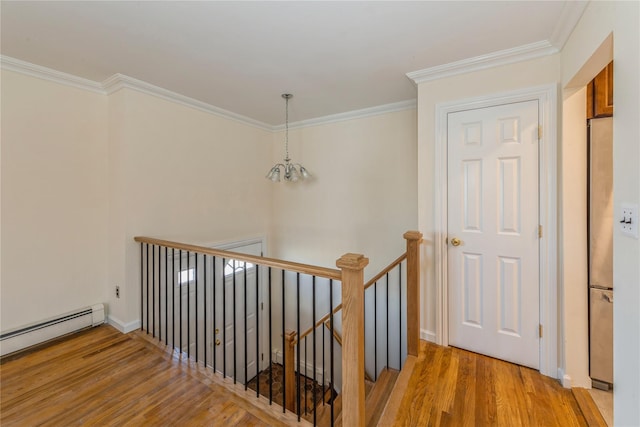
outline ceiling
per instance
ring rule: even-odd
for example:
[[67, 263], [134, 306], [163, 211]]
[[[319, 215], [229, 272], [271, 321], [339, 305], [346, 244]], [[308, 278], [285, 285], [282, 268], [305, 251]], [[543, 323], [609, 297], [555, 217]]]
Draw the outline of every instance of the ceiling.
[[99, 82], [120, 73], [272, 126], [283, 123], [284, 102], [279, 96], [286, 91], [295, 94], [290, 103], [290, 120], [294, 122], [415, 99], [416, 87], [406, 74], [494, 52], [547, 40], [559, 50], [584, 9], [585, 2], [561, 1], [447, 1], [268, 2], [106, 1], [35, 2], [3, 0], [1, 4], [1, 54], [17, 59]]

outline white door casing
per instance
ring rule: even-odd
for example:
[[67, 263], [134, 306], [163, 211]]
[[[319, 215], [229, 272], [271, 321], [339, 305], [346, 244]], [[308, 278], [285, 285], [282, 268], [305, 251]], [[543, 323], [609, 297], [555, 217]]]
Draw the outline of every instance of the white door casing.
[[432, 234], [434, 242], [436, 309], [435, 342], [442, 345], [449, 345], [448, 302], [448, 259], [447, 255], [448, 217], [447, 207], [448, 199], [447, 174], [447, 118], [450, 113], [530, 100], [538, 100], [541, 135], [539, 142], [539, 221], [543, 231], [540, 241], [540, 324], [544, 331], [540, 341], [540, 356], [539, 369], [542, 374], [556, 378], [562, 378], [563, 374], [560, 369], [562, 356], [558, 351], [558, 343], [563, 341], [563, 336], [558, 337], [558, 319], [557, 244], [557, 84], [528, 88], [502, 93], [436, 104], [435, 157], [434, 167], [435, 189], [434, 212], [435, 210], [434, 230], [424, 229], [425, 236]]
[[539, 365], [539, 328], [538, 167], [538, 100], [527, 101], [450, 113], [448, 117], [448, 227], [449, 344], [536, 369]]

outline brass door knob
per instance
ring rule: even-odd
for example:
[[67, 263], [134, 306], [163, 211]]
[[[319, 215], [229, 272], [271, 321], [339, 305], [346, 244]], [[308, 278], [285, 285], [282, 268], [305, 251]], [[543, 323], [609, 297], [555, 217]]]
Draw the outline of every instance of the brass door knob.
[[222, 342], [218, 339], [217, 338], [215, 342], [216, 346], [219, 346], [221, 343]]
[[455, 237], [451, 239], [451, 244], [454, 246], [459, 246], [461, 244], [461, 240], [458, 238]]

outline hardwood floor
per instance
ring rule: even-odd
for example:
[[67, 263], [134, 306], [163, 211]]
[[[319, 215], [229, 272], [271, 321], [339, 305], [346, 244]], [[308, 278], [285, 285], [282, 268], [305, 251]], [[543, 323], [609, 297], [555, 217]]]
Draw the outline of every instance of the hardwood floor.
[[537, 371], [459, 349], [441, 347], [421, 340], [420, 353], [411, 376], [406, 383], [406, 391], [400, 401], [394, 425], [405, 426], [588, 426], [571, 391], [562, 387], [556, 380], [542, 375]]
[[[123, 335], [106, 324], [77, 334], [36, 351], [3, 360], [0, 366], [0, 426], [149, 425], [265, 426], [309, 425], [304, 419], [299, 424], [295, 417], [289, 417], [252, 395], [244, 399], [240, 386], [235, 387], [195, 363], [165, 350], [163, 346], [141, 333]], [[571, 391], [562, 388], [558, 382], [533, 370], [454, 348], [445, 348], [421, 341], [420, 356], [412, 361], [414, 368], [412, 375], [401, 375], [398, 382], [402, 392], [391, 397], [397, 407], [395, 420], [383, 416], [380, 425], [419, 426], [587, 426], [586, 421]]]
[[41, 349], [15, 358], [5, 359], [0, 366], [0, 425], [6, 426], [143, 425], [273, 426], [300, 425], [278, 412], [275, 408], [261, 407], [264, 403], [254, 397], [246, 400], [218, 383], [217, 377], [190, 361], [161, 349], [140, 333], [124, 335], [106, 324], [77, 334]]

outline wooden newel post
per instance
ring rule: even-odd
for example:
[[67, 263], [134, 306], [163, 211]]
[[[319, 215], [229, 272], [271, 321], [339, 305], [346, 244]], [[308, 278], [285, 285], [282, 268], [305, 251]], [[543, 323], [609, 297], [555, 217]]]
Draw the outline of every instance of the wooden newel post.
[[284, 404], [285, 408], [296, 413], [296, 396], [297, 394], [295, 376], [295, 355], [296, 331], [286, 331], [284, 338], [285, 338], [284, 361], [284, 381], [285, 389]]
[[419, 306], [420, 300], [420, 244], [422, 240], [422, 233], [415, 231], [408, 231], [403, 236], [406, 240], [407, 268], [407, 349], [408, 355], [418, 356], [420, 333], [420, 310]]
[[364, 269], [370, 260], [362, 255], [347, 253], [337, 260], [336, 264], [342, 271], [342, 385], [342, 426], [364, 427], [365, 423], [365, 391], [364, 327]]

